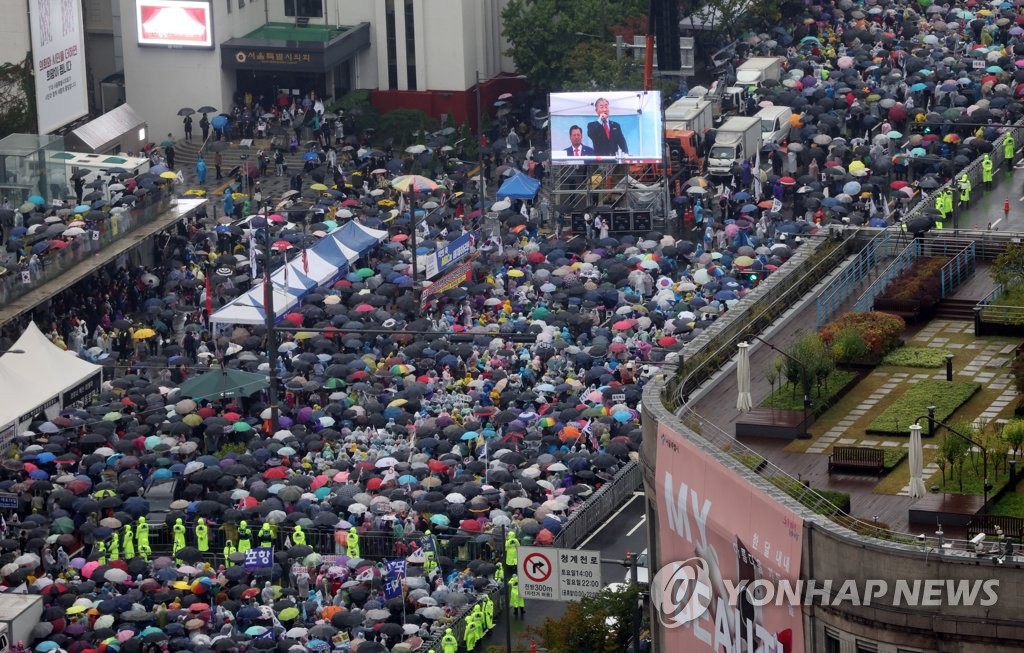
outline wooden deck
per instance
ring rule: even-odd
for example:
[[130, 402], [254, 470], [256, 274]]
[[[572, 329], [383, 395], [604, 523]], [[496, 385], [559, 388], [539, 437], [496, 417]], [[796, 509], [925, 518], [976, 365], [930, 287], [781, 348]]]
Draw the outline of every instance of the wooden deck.
[[809, 412], [770, 408], [754, 408], [736, 420], [735, 427], [735, 437], [762, 437], [789, 440], [801, 437], [806, 431], [812, 420]]
[[984, 506], [984, 500], [983, 496], [955, 494], [929, 494], [918, 500], [909, 509], [909, 520], [911, 525], [932, 525], [937, 524], [966, 527], [974, 517]]

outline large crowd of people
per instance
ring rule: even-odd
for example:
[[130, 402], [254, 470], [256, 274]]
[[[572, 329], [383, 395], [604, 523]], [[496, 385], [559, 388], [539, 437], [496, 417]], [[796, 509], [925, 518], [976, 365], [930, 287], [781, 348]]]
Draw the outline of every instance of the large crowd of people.
[[[959, 6], [830, 3], [812, 8], [800, 24], [745, 39], [744, 52], [785, 56], [783, 80], [750, 91], [749, 114], [768, 101], [795, 108], [788, 143], [738, 165], [729, 179], [707, 178], [698, 167], [674, 189], [675, 232], [609, 233], [596, 209], [584, 233], [570, 233], [548, 200], [494, 207], [445, 155], [414, 196], [396, 189], [396, 177], [410, 171], [402, 154], [362, 146], [307, 158], [312, 181], [273, 201], [229, 188], [233, 218], [195, 215], [155, 242], [158, 264], [145, 269], [114, 262], [30, 315], [57, 346], [109, 368], [101, 393], [82, 406], [39, 418], [16, 437], [0, 470], [0, 489], [15, 494], [21, 505], [0, 522], [4, 587], [45, 594], [46, 610], [24, 646], [36, 651], [238, 650], [416, 651], [425, 641], [472, 650], [495, 621], [488, 591], [510, 582], [515, 613], [520, 614], [514, 553], [520, 544], [554, 544], [567, 519], [635, 457], [641, 438], [639, 402], [642, 386], [657, 369], [787, 260], [802, 238], [823, 223], [891, 225], [909, 203], [955, 175], [957, 166], [989, 151], [1004, 126], [1020, 115], [1022, 19], [1010, 5], [976, 11]], [[252, 286], [265, 267], [302, 258], [302, 251], [349, 219], [388, 234], [330, 283], [303, 294], [271, 334], [263, 326], [210, 324], [210, 315]], [[413, 280], [411, 229], [426, 251], [469, 234], [474, 242], [465, 279], [434, 295]], [[544, 155], [503, 138], [489, 157], [497, 182], [501, 165], [543, 173]], [[59, 208], [35, 205], [17, 213], [30, 224], [69, 226]], [[279, 403], [270, 405], [266, 382], [249, 385], [247, 372], [266, 376], [274, 365]], [[4, 326], [0, 348], [8, 348], [26, 325], [17, 319]], [[195, 389], [198, 378], [223, 378], [218, 394]], [[290, 108], [279, 103], [273, 117], [249, 116], [255, 134], [261, 120], [280, 120]], [[437, 133], [425, 147], [440, 152], [451, 134]], [[463, 615], [468, 625], [458, 639], [448, 628]], [[498, 213], [496, 231], [481, 217]]]

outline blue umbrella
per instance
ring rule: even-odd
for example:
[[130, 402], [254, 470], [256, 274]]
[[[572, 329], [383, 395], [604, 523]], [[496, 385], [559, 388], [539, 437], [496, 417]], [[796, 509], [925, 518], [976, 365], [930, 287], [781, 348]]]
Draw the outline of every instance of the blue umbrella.
[[917, 82], [910, 86], [910, 92], [920, 92], [926, 90], [927, 87], [925, 83]]
[[49, 247], [49, 241], [45, 240], [42, 240], [33, 245], [31, 252], [34, 254], [39, 254], [46, 251]]
[[228, 117], [221, 115], [214, 117], [210, 124], [215, 129], [222, 129], [227, 126], [228, 122]]
[[75, 207], [74, 210], [75, 213], [85, 213], [91, 210], [91, 205], [87, 204], [83, 204]]
[[468, 441], [475, 440], [480, 435], [474, 431], [467, 431], [459, 438], [463, 441]]
[[28, 197], [27, 201], [38, 206], [41, 206], [45, 204], [44, 198], [38, 195], [32, 195]]
[[319, 161], [319, 155], [315, 152], [311, 151], [305, 153], [302, 157], [304, 161]]
[[743, 190], [739, 192], [734, 194], [731, 198], [737, 201], [743, 201], [751, 199], [751, 195]]
[[418, 483], [418, 479], [414, 476], [407, 474], [399, 477], [397, 482], [401, 485], [413, 484]]
[[741, 213], [747, 213], [756, 212], [758, 208], [756, 205], [750, 204], [745, 204], [741, 209]]
[[873, 227], [884, 228], [888, 226], [885, 220], [881, 218], [875, 217], [869, 221], [869, 226]]

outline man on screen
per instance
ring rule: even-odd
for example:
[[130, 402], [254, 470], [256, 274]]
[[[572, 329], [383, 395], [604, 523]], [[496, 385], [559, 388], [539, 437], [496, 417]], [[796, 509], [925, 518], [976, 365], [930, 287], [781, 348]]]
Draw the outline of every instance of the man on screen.
[[583, 144], [583, 132], [581, 127], [577, 125], [572, 125], [569, 132], [571, 145], [565, 149], [566, 154], [571, 157], [595, 156], [595, 152], [593, 148]]
[[604, 98], [598, 98], [594, 105], [599, 120], [588, 123], [587, 134], [593, 145], [594, 153], [599, 156], [616, 156], [617, 152], [628, 153], [628, 147], [619, 123], [609, 119], [610, 109], [608, 100]]

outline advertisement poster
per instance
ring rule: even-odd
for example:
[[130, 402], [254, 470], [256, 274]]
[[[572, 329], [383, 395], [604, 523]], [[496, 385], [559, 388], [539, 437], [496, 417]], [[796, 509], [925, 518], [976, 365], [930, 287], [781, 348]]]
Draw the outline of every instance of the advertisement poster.
[[660, 163], [663, 159], [662, 99], [659, 91], [600, 92], [552, 93], [549, 98], [549, 107], [551, 142], [550, 147], [552, 164], [571, 165], [602, 163]]
[[158, 46], [212, 48], [213, 44], [211, 8], [209, 2], [203, 1], [173, 0], [138, 0], [137, 9], [138, 43], [144, 46]]
[[33, 56], [38, 127], [39, 134], [47, 134], [89, 113], [84, 45], [84, 35], [81, 2], [77, 0], [30, 0], [29, 7], [30, 29]]
[[663, 650], [716, 653], [727, 651], [734, 653], [804, 653], [802, 610], [777, 593], [769, 602], [756, 585], [796, 584], [799, 579], [803, 519], [727, 468], [685, 438], [659, 424], [657, 455], [659, 542], [659, 565], [695, 560], [707, 570], [708, 600], [701, 600], [698, 609], [673, 611], [660, 596], [658, 610]]

